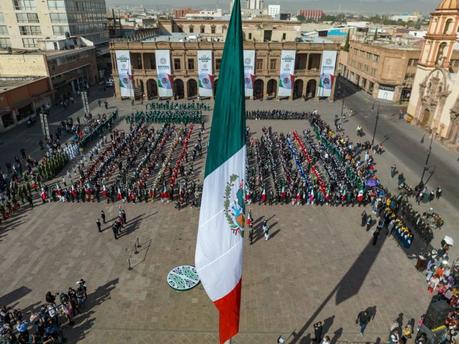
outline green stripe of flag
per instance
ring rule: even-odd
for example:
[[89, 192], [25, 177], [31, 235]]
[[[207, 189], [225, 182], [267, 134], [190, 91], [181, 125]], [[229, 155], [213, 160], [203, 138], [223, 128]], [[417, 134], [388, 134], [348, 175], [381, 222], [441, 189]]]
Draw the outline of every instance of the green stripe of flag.
[[212, 119], [212, 123], [207, 158], [206, 163], [205, 176], [207, 176], [225, 162], [245, 145], [245, 99], [243, 59], [243, 41], [242, 26], [240, 6], [240, 0], [235, 0], [233, 9], [226, 38], [218, 81], [216, 97]]

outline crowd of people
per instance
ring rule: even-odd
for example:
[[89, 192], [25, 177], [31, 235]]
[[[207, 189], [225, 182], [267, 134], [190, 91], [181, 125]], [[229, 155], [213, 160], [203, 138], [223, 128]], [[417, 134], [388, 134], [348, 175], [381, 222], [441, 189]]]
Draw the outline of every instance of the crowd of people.
[[199, 206], [201, 187], [194, 169], [195, 163], [202, 158], [202, 137], [204, 130], [204, 126], [197, 128], [192, 125], [176, 127], [170, 124], [164, 124], [159, 130], [149, 126], [143, 121], [136, 124], [131, 124], [128, 131], [114, 130], [102, 139], [87, 153], [77, 163], [73, 173], [69, 171], [62, 181], [49, 188], [43, 190], [43, 201], [79, 202], [104, 201], [108, 203], [120, 201], [129, 202], [146, 202], [158, 200], [164, 202], [176, 201], [176, 207], [180, 208], [186, 205]]
[[[34, 206], [34, 199], [39, 197], [46, 202], [47, 194], [49, 188], [46, 183], [50, 180], [54, 178], [65, 169], [69, 161], [74, 160], [80, 153], [80, 149], [85, 147], [99, 137], [107, 130], [111, 128], [117, 117], [117, 110], [107, 116], [104, 114], [93, 120], [88, 122], [88, 125], [82, 125], [78, 119], [75, 123], [71, 120], [62, 121], [60, 125], [44, 144], [40, 139], [39, 145], [41, 150], [45, 151], [43, 156], [40, 160], [36, 160], [26, 153], [25, 149], [21, 149], [19, 154], [15, 157], [13, 162], [5, 163], [6, 171], [0, 171], [0, 222], [8, 219], [24, 205]], [[75, 137], [64, 143], [61, 142], [61, 137], [62, 129]]]
[[152, 123], [166, 123], [181, 124], [181, 123], [186, 125], [190, 123], [198, 124], [202, 123], [203, 119], [202, 110], [154, 110], [150, 111], [138, 111], [126, 117], [126, 123], [137, 123], [141, 122]]
[[255, 120], [290, 120], [307, 119], [308, 114], [304, 112], [294, 112], [286, 110], [277, 110], [258, 110], [246, 111], [246, 119]]
[[[453, 263], [450, 262], [448, 253], [452, 243], [447, 241], [446, 236], [441, 242], [441, 249], [431, 251], [428, 255], [424, 272], [426, 277], [427, 287], [428, 292], [432, 295], [432, 303], [442, 304], [442, 308], [447, 311], [446, 319], [440, 325], [438, 339], [438, 343], [456, 343], [459, 339], [459, 292], [458, 288], [459, 278], [459, 260], [456, 259]], [[418, 336], [421, 340], [420, 344], [424, 344], [428, 342], [426, 332], [430, 332], [422, 327]], [[425, 266], [421, 266], [421, 270]]]
[[198, 111], [210, 111], [211, 109], [210, 104], [201, 102], [194, 102], [196, 101], [188, 102], [173, 102], [168, 101], [164, 102], [153, 102], [146, 104], [146, 110], [159, 111], [167, 110], [172, 111], [182, 111], [184, 110], [189, 111], [193, 110]]
[[[296, 131], [286, 134], [280, 134], [273, 131], [271, 127], [263, 129], [260, 138], [250, 137], [248, 128], [248, 164], [247, 203], [271, 204], [275, 203], [299, 205], [308, 204], [351, 205], [368, 203], [375, 196], [379, 189], [379, 183], [374, 173], [374, 161], [366, 151], [364, 157], [360, 156], [364, 153], [363, 146], [359, 144], [353, 145], [347, 137], [341, 136], [332, 130], [320, 117], [317, 113], [312, 113], [301, 116], [308, 119], [313, 129], [304, 130], [301, 137]], [[369, 179], [373, 182], [366, 184]]]
[[63, 325], [67, 324], [71, 327], [74, 323], [74, 318], [79, 314], [83, 313], [85, 304], [87, 299], [87, 288], [86, 283], [83, 279], [79, 279], [75, 288], [69, 287], [67, 291], [55, 293], [48, 291], [45, 296], [45, 303], [37, 309], [30, 312], [24, 312], [18, 309], [12, 309], [6, 306], [1, 306], [0, 311], [0, 342], [6, 344], [61, 344], [67, 341], [64, 336]]

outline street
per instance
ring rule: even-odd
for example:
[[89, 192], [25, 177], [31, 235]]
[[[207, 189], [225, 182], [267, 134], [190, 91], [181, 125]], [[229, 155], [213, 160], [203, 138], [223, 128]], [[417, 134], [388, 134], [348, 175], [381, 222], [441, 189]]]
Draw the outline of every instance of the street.
[[[399, 119], [399, 107], [381, 102], [380, 117], [376, 133], [375, 143], [384, 142], [384, 147], [410, 170], [415, 182], [419, 183], [428, 151], [431, 135], [425, 134], [424, 143], [420, 143], [424, 133], [420, 128], [414, 127]], [[432, 152], [428, 165], [435, 170], [427, 186], [431, 189], [440, 186], [443, 190], [443, 196], [455, 209], [459, 210], [459, 170], [458, 154], [449, 151], [434, 140], [432, 147]], [[374, 102], [364, 91], [356, 91], [354, 86], [345, 82], [345, 105], [354, 111], [354, 120], [361, 125], [371, 140], [377, 110], [371, 110]], [[427, 172], [424, 181], [428, 178], [429, 172]]]

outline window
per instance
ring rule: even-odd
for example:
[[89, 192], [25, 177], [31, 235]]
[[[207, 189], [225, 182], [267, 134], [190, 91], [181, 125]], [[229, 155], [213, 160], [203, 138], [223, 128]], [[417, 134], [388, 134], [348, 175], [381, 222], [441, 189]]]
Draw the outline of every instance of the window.
[[252, 40], [252, 33], [248, 33], [248, 39], [251, 40]]
[[217, 71], [220, 70], [221, 60], [222, 60], [221, 58], [217, 58], [215, 61], [215, 68]]
[[200, 33], [203, 34], [205, 33], [205, 27], [203, 24], [200, 28]]
[[272, 70], [276, 70], [277, 66], [277, 60], [275, 59], [271, 59], [270, 62], [270, 69]]
[[64, 0], [48, 0], [48, 8], [51, 10], [61, 10], [65, 9], [65, 4]]
[[444, 42], [442, 43], [441, 43], [439, 48], [437, 56], [436, 63], [442, 65], [444, 60], [446, 57], [446, 52], [447, 44], [448, 43]]
[[69, 27], [67, 26], [62, 26], [54, 25], [52, 26], [53, 34], [56, 35], [65, 35], [66, 32], [69, 32]]
[[193, 25], [190, 25], [189, 28], [189, 33], [194, 33], [194, 29]]
[[418, 62], [418, 59], [409, 59], [408, 64], [410, 66], [416, 66]]
[[453, 23], [453, 18], [452, 20], [451, 18], [446, 21], [445, 28], [443, 34], [449, 34], [451, 30], [451, 27]]
[[263, 70], [263, 59], [256, 59], [256, 70], [258, 71]]
[[17, 13], [16, 16], [17, 22], [20, 23], [38, 23], [39, 21], [37, 13]]
[[405, 76], [405, 80], [413, 80], [415, 75], [414, 73], [406, 73]]
[[194, 61], [195, 63], [194, 59], [188, 59], [188, 70], [193, 70], [195, 69], [195, 65]]
[[8, 30], [6, 25], [0, 25], [0, 35], [8, 35]]
[[3, 13], [0, 13], [0, 24], [4, 24], [4, 17]]
[[19, 30], [21, 35], [41, 35], [41, 30], [39, 26], [19, 26]]
[[22, 40], [24, 48], [35, 48], [37, 47], [37, 43], [38, 39], [34, 38], [23, 38]]
[[11, 47], [11, 42], [9, 38], [0, 38], [0, 48], [6, 48]]
[[286, 40], [286, 33], [283, 33], [282, 36], [282, 40]]
[[68, 21], [66, 13], [50, 13], [50, 19], [52, 23], [65, 23]]
[[217, 26], [213, 25], [211, 27], [211, 33], [214, 34], [216, 33], [216, 27]]
[[35, 0], [13, 0], [13, 3], [16, 10], [35, 10]]
[[181, 65], [180, 60], [179, 58], [174, 58], [174, 70], [179, 70], [181, 69]]

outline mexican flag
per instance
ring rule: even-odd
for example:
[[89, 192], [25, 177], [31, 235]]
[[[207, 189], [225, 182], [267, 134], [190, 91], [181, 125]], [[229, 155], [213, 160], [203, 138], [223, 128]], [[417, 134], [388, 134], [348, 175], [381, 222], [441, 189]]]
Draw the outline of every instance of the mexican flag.
[[245, 99], [243, 57], [243, 42], [240, 7], [240, 0], [235, 0], [224, 48], [212, 121], [205, 171], [205, 175], [201, 205], [195, 259], [195, 264], [203, 286], [209, 297], [214, 303], [220, 314], [219, 323], [220, 343], [224, 343], [239, 332], [239, 315], [241, 295], [241, 284], [243, 260], [243, 236], [245, 221], [244, 190], [246, 154], [245, 131]]

